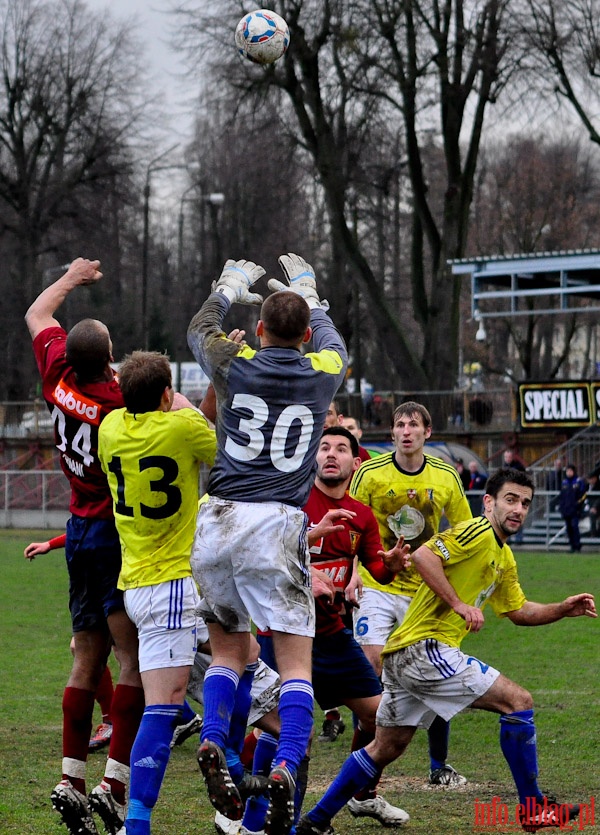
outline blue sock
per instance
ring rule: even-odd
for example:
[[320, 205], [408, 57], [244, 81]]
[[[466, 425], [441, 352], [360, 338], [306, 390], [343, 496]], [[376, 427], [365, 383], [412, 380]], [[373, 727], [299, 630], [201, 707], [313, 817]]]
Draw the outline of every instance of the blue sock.
[[266, 795], [252, 796], [247, 801], [242, 823], [244, 828], [249, 832], [253, 833], [264, 832], [266, 814], [268, 809], [269, 801]]
[[237, 784], [241, 781], [244, 775], [244, 768], [240, 760], [240, 756], [248, 724], [248, 717], [252, 701], [251, 690], [255, 672], [258, 667], [258, 662], [247, 666], [240, 680], [236, 691], [233, 711], [231, 717], [229, 733], [225, 751], [228, 768], [233, 781]]
[[536, 734], [533, 709], [501, 715], [500, 720], [500, 743], [503, 754], [509, 766], [518, 791], [520, 802], [524, 804], [527, 798], [541, 799], [543, 795], [537, 784], [538, 769], [537, 760]]
[[450, 723], [436, 715], [428, 731], [430, 765], [431, 771], [443, 767], [446, 763], [448, 748], [450, 728]]
[[170, 742], [181, 711], [181, 705], [150, 705], [145, 708], [137, 735], [131, 751], [130, 797], [127, 815], [127, 830], [130, 835], [149, 835], [151, 812], [156, 803], [170, 755]]
[[195, 712], [186, 700], [183, 704], [181, 716], [178, 724], [187, 724], [195, 718], [196, 714]]
[[235, 701], [235, 694], [239, 681], [239, 677], [235, 671], [223, 666], [210, 666], [206, 672], [203, 686], [204, 706], [204, 722], [201, 733], [201, 741], [209, 740], [217, 744], [221, 749], [225, 750], [230, 728], [230, 723]]
[[258, 738], [253, 760], [253, 773], [261, 775], [268, 776], [271, 770], [276, 753], [278, 742], [277, 738], [268, 733], [264, 732]]
[[281, 686], [279, 706], [278, 710], [281, 728], [276, 757], [276, 764], [284, 763], [294, 776], [306, 752], [313, 723], [313, 688], [309, 681], [294, 679], [286, 682]]
[[343, 764], [337, 776], [317, 805], [305, 816], [323, 830], [335, 815], [340, 811], [351, 798], [368, 784], [380, 776], [380, 770], [364, 749], [352, 753]]
[[[253, 773], [265, 776], [269, 775], [277, 747], [277, 739], [264, 731], [258, 739], [253, 760]], [[264, 830], [265, 818], [269, 802], [267, 796], [264, 795], [250, 798], [247, 803], [242, 823], [249, 832], [260, 832]]]

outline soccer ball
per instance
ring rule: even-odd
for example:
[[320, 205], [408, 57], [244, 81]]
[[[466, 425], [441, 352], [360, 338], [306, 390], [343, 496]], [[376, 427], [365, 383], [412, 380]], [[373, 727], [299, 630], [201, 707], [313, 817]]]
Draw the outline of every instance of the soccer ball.
[[288, 48], [290, 38], [289, 31], [286, 21], [273, 11], [266, 9], [259, 9], [245, 15], [238, 23], [235, 33], [235, 42], [239, 52], [242, 56], [257, 64], [270, 64], [280, 58]]

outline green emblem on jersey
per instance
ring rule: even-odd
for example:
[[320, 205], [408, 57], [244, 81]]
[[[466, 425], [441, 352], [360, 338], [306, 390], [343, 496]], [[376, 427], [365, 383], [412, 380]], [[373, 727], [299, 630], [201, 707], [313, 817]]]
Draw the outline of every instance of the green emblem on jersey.
[[425, 527], [425, 520], [422, 514], [417, 509], [408, 505], [404, 505], [395, 513], [387, 517], [387, 522], [390, 529], [395, 535], [398, 538], [402, 536], [408, 541], [416, 539], [423, 531]]

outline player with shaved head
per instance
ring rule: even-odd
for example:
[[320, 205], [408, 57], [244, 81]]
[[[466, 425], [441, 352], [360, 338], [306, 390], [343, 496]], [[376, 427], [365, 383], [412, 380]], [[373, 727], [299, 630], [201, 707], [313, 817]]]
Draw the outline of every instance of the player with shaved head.
[[[74, 642], [74, 663], [63, 696], [63, 745], [62, 778], [50, 797], [71, 835], [98, 835], [90, 808], [98, 812], [109, 831], [116, 831], [124, 821], [126, 784], [129, 780], [130, 752], [144, 708], [144, 697], [138, 667], [137, 630], [124, 611], [123, 592], [116, 587], [122, 560], [108, 483], [98, 460], [98, 432], [101, 422], [113, 410], [124, 406], [119, 384], [111, 367], [112, 345], [108, 328], [99, 320], [87, 318], [76, 324], [67, 335], [53, 314], [76, 287], [96, 284], [102, 277], [99, 261], [77, 258], [57, 281], [44, 290], [27, 310], [26, 319], [42, 381], [42, 393], [54, 421], [55, 438], [62, 468], [71, 485], [70, 517], [67, 524], [65, 553], [69, 575], [69, 598]], [[104, 778], [87, 798], [85, 776], [95, 694], [113, 640], [121, 668], [111, 707], [113, 729]]]

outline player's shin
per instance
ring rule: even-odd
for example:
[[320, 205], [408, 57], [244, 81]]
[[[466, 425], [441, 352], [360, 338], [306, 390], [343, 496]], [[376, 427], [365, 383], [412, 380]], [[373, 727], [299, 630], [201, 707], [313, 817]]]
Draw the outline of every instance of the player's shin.
[[146, 707], [131, 754], [131, 776], [130, 799], [126, 822], [127, 833], [133, 832], [137, 835], [145, 835], [150, 833], [150, 817], [157, 800], [171, 752], [170, 743], [181, 709], [179, 705], [151, 705]]
[[533, 710], [523, 710], [500, 716], [500, 741], [501, 749], [510, 769], [518, 791], [520, 802], [525, 804], [528, 798], [542, 799], [543, 795], [537, 784], [538, 769], [537, 756], [536, 733]]
[[337, 776], [317, 805], [307, 814], [308, 819], [316, 824], [321, 828], [325, 827], [353, 796], [367, 785], [379, 777], [379, 770], [375, 763], [364, 749], [352, 753], [342, 766]]

